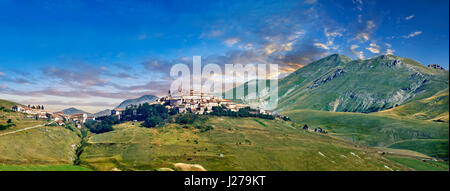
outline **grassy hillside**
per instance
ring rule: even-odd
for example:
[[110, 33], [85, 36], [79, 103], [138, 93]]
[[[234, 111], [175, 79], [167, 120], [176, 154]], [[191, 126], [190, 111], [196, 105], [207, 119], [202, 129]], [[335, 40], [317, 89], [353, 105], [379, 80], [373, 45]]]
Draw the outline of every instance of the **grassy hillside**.
[[[40, 164], [72, 164], [74, 154], [74, 150], [80, 139], [77, 135], [77, 132], [69, 130], [63, 127], [57, 126], [44, 126], [50, 122], [43, 120], [38, 120], [27, 118], [25, 114], [16, 112], [0, 111], [0, 124], [7, 124], [9, 118], [14, 125], [6, 129], [0, 131], [0, 165], [1, 163], [0, 170], [5, 169], [10, 169], [16, 167], [13, 165], [26, 165], [21, 167], [18, 167], [18, 169], [22, 168], [27, 169], [29, 165]], [[34, 127], [31, 129], [27, 128]]]
[[17, 105], [22, 105], [14, 102], [13, 102], [5, 100], [0, 99], [0, 107], [5, 107], [3, 108], [11, 109], [12, 106]]
[[181, 170], [174, 164], [181, 163], [188, 165], [198, 164], [207, 170], [356, 170], [387, 170], [391, 168], [395, 170], [407, 170], [408, 168], [383, 158], [376, 150], [346, 141], [337, 139], [327, 136], [301, 130], [299, 126], [291, 123], [277, 120], [266, 120], [254, 118], [243, 118], [213, 117], [203, 124], [214, 126], [213, 130], [202, 132], [192, 127], [186, 128], [176, 124], [167, 124], [162, 128], [150, 129], [139, 127], [139, 123], [127, 123], [116, 125], [114, 131], [96, 135], [90, 138], [81, 156], [81, 165], [99, 170]]
[[419, 171], [448, 171], [448, 162], [426, 161], [421, 160], [412, 158], [398, 157], [387, 157], [390, 161], [396, 162], [405, 166], [412, 169]]
[[70, 165], [10, 165], [0, 164], [0, 171], [92, 171], [92, 169], [85, 168], [85, 167]]
[[[409, 149], [435, 157], [448, 158], [448, 142], [449, 134], [448, 123], [440, 123], [436, 122], [405, 118], [399, 118], [388, 115], [382, 115], [378, 113], [372, 114], [353, 113], [343, 112], [334, 112], [307, 110], [296, 110], [292, 111], [282, 112], [298, 123], [303, 124], [307, 124], [314, 127], [321, 127], [327, 129], [331, 135], [344, 138], [345, 139], [371, 146], [399, 148], [404, 149]], [[408, 143], [404, 141], [413, 141]]]
[[449, 89], [447, 88], [441, 91], [430, 97], [410, 102], [406, 104], [382, 112], [382, 115], [391, 115], [399, 117], [403, 117], [417, 119], [436, 121], [447, 122], [449, 121]]
[[[385, 110], [400, 105], [430, 97], [449, 87], [449, 75], [448, 71], [438, 70], [427, 67], [411, 59], [398, 57], [393, 55], [384, 55], [365, 60], [352, 60], [345, 56], [335, 54], [310, 63], [278, 81], [278, 93], [279, 101], [276, 111], [278, 112], [305, 109], [344, 112], [356, 112], [367, 113]], [[268, 99], [268, 95], [274, 94], [274, 92], [269, 92], [257, 100], [247, 99], [250, 97], [236, 97], [236, 100], [242, 101], [246, 103], [260, 103]], [[235, 88], [237, 90], [246, 92], [247, 87], [257, 86], [255, 80]]]
[[331, 56], [312, 63], [302, 68], [280, 81], [280, 101], [278, 110], [285, 111], [300, 109], [308, 109], [332, 111], [355, 112], [373, 112], [387, 109], [395, 106], [404, 104], [412, 101], [429, 97], [448, 87], [449, 76], [447, 71], [444, 71], [432, 69], [406, 58], [402, 58], [390, 55], [384, 55], [372, 59], [351, 61], [341, 58], [343, 56]]

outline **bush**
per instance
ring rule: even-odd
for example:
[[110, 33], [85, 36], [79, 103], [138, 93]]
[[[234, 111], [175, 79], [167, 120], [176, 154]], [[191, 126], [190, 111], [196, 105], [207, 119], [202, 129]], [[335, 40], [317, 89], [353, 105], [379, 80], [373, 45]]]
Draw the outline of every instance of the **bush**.
[[108, 132], [113, 130], [112, 126], [119, 123], [119, 120], [113, 117], [109, 116], [106, 116], [101, 118], [100, 117], [101, 121], [90, 121], [84, 124], [92, 133], [100, 134], [101, 133]]
[[200, 132], [206, 132], [214, 129], [212, 126], [208, 125], [199, 125], [194, 128], [199, 129], [200, 129]]
[[147, 118], [142, 124], [142, 126], [149, 128], [152, 128], [162, 123], [163, 121], [163, 119], [159, 117], [155, 117], [157, 118]]

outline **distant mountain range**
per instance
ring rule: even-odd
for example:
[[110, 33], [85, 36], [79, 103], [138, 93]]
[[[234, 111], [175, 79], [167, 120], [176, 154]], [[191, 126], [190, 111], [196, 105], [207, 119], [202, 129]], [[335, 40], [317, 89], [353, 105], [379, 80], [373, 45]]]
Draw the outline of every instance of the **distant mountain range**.
[[[128, 99], [119, 104], [116, 108], [118, 108], [125, 109], [127, 106], [132, 105], [137, 105], [145, 103], [150, 103], [155, 101], [158, 97], [151, 95], [145, 95], [135, 99]], [[65, 114], [70, 115], [77, 113], [85, 113], [91, 116], [98, 117], [109, 115], [111, 114], [111, 109], [106, 109], [102, 111], [92, 114], [88, 112], [83, 111], [73, 107], [60, 111]]]
[[156, 101], [157, 98], [158, 100], [158, 97], [151, 95], [145, 95], [135, 99], [128, 99], [124, 101], [115, 108], [119, 108], [124, 109], [128, 106], [131, 105], [137, 105], [149, 102], [150, 103]]
[[67, 115], [71, 115], [73, 114], [80, 113], [91, 114], [88, 112], [86, 112], [82, 110], [76, 109], [78, 108], [70, 107], [72, 108], [68, 108], [61, 111], [60, 112]]
[[[304, 109], [320, 110], [342, 112], [355, 112], [366, 113], [380, 111], [396, 107], [401, 105], [433, 96], [437, 93], [449, 87], [449, 72], [439, 67], [428, 67], [408, 58], [404, 58], [392, 55], [383, 55], [365, 60], [353, 60], [343, 55], [334, 54], [313, 62], [301, 68], [278, 81], [278, 92], [279, 100], [276, 112]], [[253, 102], [243, 97], [235, 100], [249, 103]], [[448, 114], [448, 107], [440, 109]], [[242, 85], [236, 88], [242, 90], [246, 86]], [[248, 82], [251, 87], [257, 83]]]
[[105, 110], [92, 114], [94, 117], [100, 117], [104, 116], [111, 115], [111, 110], [109, 109], [105, 109]]

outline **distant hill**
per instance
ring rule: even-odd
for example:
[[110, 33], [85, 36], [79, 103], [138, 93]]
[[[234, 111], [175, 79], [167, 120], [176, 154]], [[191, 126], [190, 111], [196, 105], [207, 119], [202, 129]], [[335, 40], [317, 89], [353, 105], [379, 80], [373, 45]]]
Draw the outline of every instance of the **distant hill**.
[[91, 114], [88, 112], [86, 112], [82, 110], [77, 109], [73, 107], [69, 108], [68, 108], [61, 111], [60, 112], [64, 113], [62, 114], [70, 115], [78, 113], [82, 113]]
[[21, 104], [19, 104], [11, 101], [0, 99], [0, 107], [5, 107], [3, 108], [11, 109], [12, 106], [16, 105], [20, 105], [24, 106]]
[[100, 117], [104, 116], [111, 115], [111, 110], [109, 109], [105, 109], [105, 110], [92, 114], [94, 117]]
[[[409, 58], [403, 58], [392, 55], [383, 55], [365, 60], [353, 60], [343, 55], [335, 54], [310, 63], [278, 81], [278, 93], [279, 101], [276, 111], [281, 112], [302, 109], [322, 110], [340, 112], [354, 112], [367, 113], [385, 110], [417, 100], [424, 99], [434, 95], [438, 92], [443, 90], [449, 86], [449, 73], [445, 70], [438, 70], [421, 64]], [[238, 98], [244, 102], [251, 102], [244, 97]], [[242, 89], [246, 86], [242, 85], [236, 89]], [[256, 83], [249, 82], [251, 86]]]
[[118, 106], [115, 108], [120, 108], [125, 109], [127, 106], [132, 105], [137, 105], [142, 104], [148, 102], [154, 102], [158, 97], [151, 95], [145, 95], [135, 99], [128, 99], [124, 101]]

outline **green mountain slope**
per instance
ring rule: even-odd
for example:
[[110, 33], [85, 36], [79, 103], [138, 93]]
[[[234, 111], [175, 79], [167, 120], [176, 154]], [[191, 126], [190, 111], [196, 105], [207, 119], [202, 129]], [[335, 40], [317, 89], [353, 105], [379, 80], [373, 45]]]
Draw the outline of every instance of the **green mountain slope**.
[[411, 118], [416, 119], [429, 120], [441, 122], [449, 122], [449, 88], [441, 91], [430, 97], [418, 100], [412, 101], [406, 104], [387, 110], [381, 112], [385, 115], [391, 115], [401, 117]]
[[294, 110], [281, 113], [288, 116], [293, 120], [301, 124], [307, 124], [314, 127], [320, 127], [328, 130], [331, 135], [355, 142], [361, 143], [365, 145], [376, 147], [388, 147], [400, 149], [406, 149], [415, 151], [426, 154], [430, 156], [444, 159], [448, 158], [448, 152], [449, 132], [448, 123], [443, 123], [407, 118], [399, 118], [395, 116], [385, 115], [379, 112], [369, 114], [345, 112], [332, 112], [312, 110]]
[[442, 90], [448, 87], [448, 72], [434, 69], [424, 66], [410, 59], [397, 57], [392, 55], [384, 55], [366, 60], [358, 60], [352, 61], [344, 56], [340, 55], [333, 55], [312, 63], [304, 67], [284, 78], [279, 83], [279, 88], [280, 102], [277, 110], [282, 111], [301, 109], [309, 109], [331, 111], [354, 112], [361, 112], [363, 113], [374, 112], [391, 108], [397, 105], [401, 105], [412, 101], [429, 97]]
[[[449, 75], [448, 71], [435, 69], [425, 66], [411, 59], [398, 57], [393, 55], [384, 55], [365, 60], [352, 60], [346, 56], [334, 54], [311, 63], [301, 68], [278, 81], [278, 92], [279, 100], [276, 112], [304, 109], [344, 112], [357, 112], [364, 113], [375, 112], [384, 110], [413, 101], [423, 99], [434, 95], [438, 92], [448, 88], [449, 84]], [[247, 86], [256, 86], [256, 82], [252, 81], [243, 85], [237, 87], [236, 90], [245, 91]], [[238, 97], [242, 102], [254, 104], [248, 97]], [[257, 104], [262, 100], [256, 100]]]
[[139, 123], [130, 122], [114, 126], [114, 131], [96, 135], [90, 138], [81, 156], [81, 165], [98, 170], [162, 170], [177, 169], [175, 163], [184, 163], [188, 165], [198, 164], [207, 170], [391, 170], [408, 170], [403, 166], [390, 161], [383, 157], [378, 150], [328, 136], [302, 130], [300, 126], [280, 120], [266, 120], [255, 118], [242, 118], [212, 117], [205, 123], [215, 128], [205, 133], [191, 127], [187, 129], [178, 124], [167, 124], [162, 128], [151, 129], [139, 127]]

